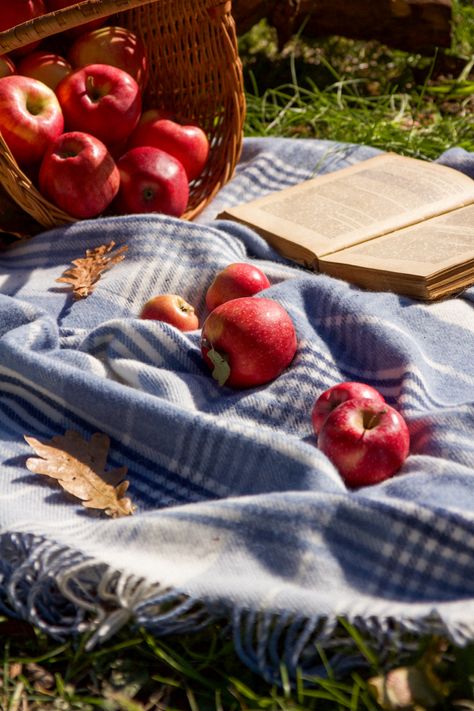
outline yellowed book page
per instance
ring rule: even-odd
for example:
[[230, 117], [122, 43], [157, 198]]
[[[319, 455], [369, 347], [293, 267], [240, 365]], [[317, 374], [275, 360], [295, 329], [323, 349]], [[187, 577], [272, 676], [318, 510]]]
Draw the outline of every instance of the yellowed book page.
[[320, 270], [325, 271], [325, 264], [346, 265], [366, 268], [375, 272], [380, 271], [408, 274], [421, 277], [428, 277], [457, 265], [461, 265], [474, 259], [474, 204], [472, 204], [412, 226], [327, 256], [319, 260]]
[[386, 153], [350, 167], [306, 181], [297, 185], [227, 210], [218, 217], [235, 219], [253, 227], [286, 256], [295, 257], [285, 251], [288, 242], [300, 245], [304, 251], [319, 257], [414, 223], [474, 201], [474, 180], [452, 168], [390, 153]]

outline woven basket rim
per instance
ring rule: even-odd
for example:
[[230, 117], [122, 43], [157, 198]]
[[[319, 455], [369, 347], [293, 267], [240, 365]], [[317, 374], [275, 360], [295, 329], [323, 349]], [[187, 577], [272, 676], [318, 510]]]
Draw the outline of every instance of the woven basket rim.
[[[10, 52], [38, 39], [43, 39], [68, 29], [74, 28], [95, 19], [103, 18], [111, 15], [144, 6], [164, 2], [164, 0], [81, 0], [81, 1], [55, 11], [48, 12], [19, 24], [9, 29], [0, 32], [0, 55]], [[231, 12], [231, 0], [205, 0], [207, 8], [222, 8], [223, 12]], [[174, 0], [165, 0], [172, 3]]]

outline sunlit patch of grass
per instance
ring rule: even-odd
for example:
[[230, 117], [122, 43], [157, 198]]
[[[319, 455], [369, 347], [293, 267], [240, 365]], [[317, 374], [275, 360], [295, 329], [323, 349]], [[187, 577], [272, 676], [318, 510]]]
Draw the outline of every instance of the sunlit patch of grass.
[[[451, 84], [438, 94], [439, 102], [421, 90], [409, 93], [399, 91], [371, 96], [364, 91], [364, 82], [358, 79], [336, 78], [333, 83], [322, 89], [309, 79], [303, 86], [295, 75], [295, 82], [260, 92], [259, 87], [254, 83], [254, 91], [247, 94], [247, 105], [246, 136], [275, 136], [316, 138], [370, 145], [375, 147], [421, 158], [435, 158], [443, 151], [454, 146], [460, 146], [468, 150], [474, 150], [474, 129], [472, 93], [466, 97], [459, 92], [460, 86]], [[456, 94], [456, 111], [449, 111], [449, 103]]]
[[448, 52], [434, 52], [432, 57], [412, 54], [389, 48], [375, 42], [360, 42], [334, 36], [317, 42], [296, 38], [278, 53], [275, 34], [263, 21], [241, 39], [241, 54], [244, 66], [248, 110], [245, 130], [246, 136], [276, 136], [316, 138], [365, 144], [411, 156], [432, 159], [453, 145], [474, 151], [474, 8], [463, 5], [457, 0], [454, 9], [453, 49]]

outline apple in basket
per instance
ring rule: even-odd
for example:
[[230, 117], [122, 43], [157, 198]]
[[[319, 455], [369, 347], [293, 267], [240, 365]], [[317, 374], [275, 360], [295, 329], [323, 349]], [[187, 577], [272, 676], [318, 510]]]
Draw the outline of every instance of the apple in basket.
[[377, 400], [381, 403], [385, 402], [383, 396], [374, 388], [364, 383], [351, 381], [345, 381], [337, 384], [324, 391], [315, 401], [311, 415], [313, 428], [316, 435], [319, 433], [323, 423], [330, 412], [340, 404], [350, 399], [368, 399]]
[[408, 427], [402, 415], [395, 409], [379, 399], [350, 399], [334, 408], [324, 421], [318, 436], [318, 447], [328, 456], [349, 488], [374, 484], [393, 476], [400, 468], [408, 455], [410, 441]]
[[193, 306], [187, 302], [184, 298], [176, 294], [160, 294], [147, 301], [140, 312], [140, 318], [142, 319], [162, 321], [174, 326], [182, 331], [191, 331], [199, 328], [199, 321]]
[[41, 50], [36, 50], [23, 57], [19, 62], [17, 66], [17, 72], [22, 75], [31, 77], [43, 82], [52, 89], [55, 90], [60, 81], [74, 71], [69, 62], [62, 56], [52, 52]]
[[0, 131], [4, 139], [18, 164], [23, 167], [36, 164], [41, 160], [49, 144], [64, 131], [63, 113], [54, 91], [43, 83], [35, 79], [19, 75], [11, 75], [0, 79]]
[[128, 73], [114, 66], [103, 64], [93, 64], [74, 71], [63, 79], [56, 88], [56, 93], [64, 115], [66, 130], [90, 133], [105, 143], [108, 147], [121, 142], [129, 135], [136, 125], [141, 115], [141, 93], [137, 83]]
[[148, 75], [148, 63], [145, 45], [135, 33], [125, 28], [117, 26], [107, 26], [81, 34], [72, 45], [67, 55], [69, 62], [76, 68], [84, 67], [90, 64], [96, 64], [100, 63], [113, 65], [129, 73], [137, 82], [142, 90], [146, 86]]
[[105, 146], [97, 137], [81, 132], [67, 132], [60, 135], [48, 148], [41, 163], [39, 174], [39, 185], [41, 193], [49, 200], [72, 216], [81, 219], [92, 218], [103, 212], [113, 200], [119, 188], [120, 176], [115, 162]]
[[176, 217], [181, 217], [187, 207], [189, 196], [189, 188], [187, 176], [183, 167], [180, 162], [167, 153], [156, 148], [150, 147], [140, 147], [129, 150], [116, 161], [120, 172], [120, 189], [113, 207], [120, 214], [157, 212]]
[[0, 78], [14, 74], [16, 71], [15, 64], [8, 55], [0, 55]]
[[235, 388], [245, 388], [258, 386], [273, 380], [283, 372], [294, 358], [297, 347], [297, 340], [294, 325], [288, 312], [276, 301], [262, 297], [243, 297], [223, 303], [209, 314], [203, 325], [201, 335], [201, 351], [205, 362], [212, 371], [212, 375], [220, 384]]
[[168, 118], [164, 118], [161, 111], [157, 109], [151, 109], [144, 112], [137, 126], [129, 138], [128, 147], [130, 148], [149, 145], [168, 152], [180, 161], [183, 165], [190, 181], [198, 177], [205, 167], [209, 154], [209, 141], [204, 131], [196, 125], [183, 125]]
[[270, 283], [265, 274], [257, 267], [247, 263], [232, 263], [219, 272], [209, 286], [206, 293], [206, 305], [209, 311], [211, 311], [221, 304], [233, 299], [244, 297], [251, 296], [269, 287]]
[[[100, 27], [106, 22], [107, 18], [103, 17], [92, 20], [79, 26], [70, 28], [62, 33], [61, 34], [68, 38], [73, 39], [80, 36], [86, 32], [88, 32]], [[47, 8], [48, 12], [56, 11], [73, 5], [77, 3], [77, 0], [44, 0]]]
[[[42, 15], [46, 13], [47, 9], [43, 0], [0, 0], [0, 33], [26, 21]], [[13, 51], [11, 55], [19, 56], [27, 53], [40, 44], [38, 40]]]

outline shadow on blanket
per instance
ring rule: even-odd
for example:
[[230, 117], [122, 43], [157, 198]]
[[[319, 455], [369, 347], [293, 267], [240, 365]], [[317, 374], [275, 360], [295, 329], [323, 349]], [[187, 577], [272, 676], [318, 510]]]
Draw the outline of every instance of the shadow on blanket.
[[[278, 679], [282, 660], [294, 676], [298, 665], [308, 672], [320, 670], [315, 641], [328, 646], [339, 616], [344, 616], [372, 636], [381, 649], [390, 642], [403, 648], [404, 632], [442, 632], [460, 643], [474, 638], [473, 589], [474, 548], [473, 429], [474, 416], [473, 289], [440, 303], [425, 304], [391, 294], [366, 292], [339, 281], [309, 273], [283, 260], [256, 234], [233, 223], [212, 220], [224, 207], [375, 155], [376, 149], [314, 141], [248, 138], [236, 175], [194, 224], [157, 215], [90, 220], [45, 233], [0, 255], [0, 414], [2, 470], [0, 481], [0, 610], [28, 619], [59, 638], [89, 630], [96, 645], [131, 619], [158, 634], [196, 630], [219, 617], [232, 624], [237, 652], [247, 664], [270, 680]], [[195, 305], [201, 320], [205, 317], [205, 290], [218, 269], [241, 259], [260, 265], [272, 282], [267, 294], [289, 310], [298, 332], [298, 353], [292, 366], [268, 386], [237, 392], [218, 387], [201, 360], [198, 332], [182, 333], [165, 324], [139, 321], [139, 307], [156, 292], [178, 292]], [[316, 395], [339, 380], [367, 381], [403, 413], [410, 427], [413, 448], [399, 475], [377, 486], [347, 492], [334, 467], [316, 447], [309, 415]], [[139, 507], [135, 516], [110, 521], [27, 475], [24, 461], [31, 453], [23, 434], [44, 440], [73, 428], [87, 437], [100, 430], [111, 437], [109, 467], [127, 466], [131, 496]], [[127, 258], [103, 276], [92, 296], [77, 302], [55, 282], [73, 259], [111, 240], [128, 246]], [[455, 148], [439, 159], [474, 176], [474, 156]], [[349, 662], [333, 658], [335, 667]]]

